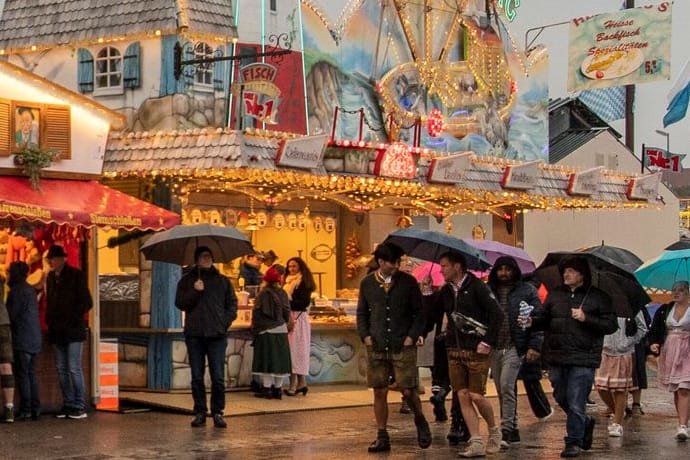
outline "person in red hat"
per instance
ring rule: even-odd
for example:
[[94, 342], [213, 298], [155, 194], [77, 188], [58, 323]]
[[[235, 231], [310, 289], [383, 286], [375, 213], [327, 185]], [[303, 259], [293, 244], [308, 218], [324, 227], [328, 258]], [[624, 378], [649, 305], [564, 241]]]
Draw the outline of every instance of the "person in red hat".
[[282, 399], [282, 386], [285, 378], [290, 376], [292, 367], [288, 337], [288, 323], [290, 319], [290, 303], [287, 293], [281, 288], [282, 276], [275, 267], [270, 267], [263, 277], [263, 284], [257, 296], [252, 315], [251, 329], [255, 338], [253, 344], [254, 348], [252, 372], [261, 383], [261, 389], [254, 396], [267, 399]]

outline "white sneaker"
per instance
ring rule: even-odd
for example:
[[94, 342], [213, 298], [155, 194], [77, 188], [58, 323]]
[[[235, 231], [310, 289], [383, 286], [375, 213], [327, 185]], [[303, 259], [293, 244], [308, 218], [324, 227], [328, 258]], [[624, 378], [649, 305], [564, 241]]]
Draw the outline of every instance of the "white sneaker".
[[501, 444], [502, 436], [499, 426], [494, 427], [489, 429], [489, 435], [487, 444], [485, 449], [487, 454], [493, 454], [499, 452], [501, 449]]
[[608, 433], [609, 437], [622, 437], [623, 435], [623, 427], [619, 424], [615, 423], [611, 423], [608, 427]]
[[688, 431], [688, 427], [685, 425], [680, 425], [677, 430], [676, 437], [677, 441], [685, 441], [687, 440], [689, 436]]
[[459, 452], [458, 456], [464, 458], [468, 458], [483, 457], [487, 454], [481, 438], [477, 437], [478, 438], [470, 438], [467, 448], [463, 451]]

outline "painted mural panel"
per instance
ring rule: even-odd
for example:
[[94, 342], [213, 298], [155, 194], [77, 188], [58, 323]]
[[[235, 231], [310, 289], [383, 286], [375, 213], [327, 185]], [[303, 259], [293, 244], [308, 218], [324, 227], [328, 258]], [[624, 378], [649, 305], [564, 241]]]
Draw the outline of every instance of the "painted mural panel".
[[472, 150], [477, 153], [530, 160], [547, 158], [547, 107], [546, 52], [539, 52], [527, 57], [516, 48], [501, 14], [488, 16], [485, 1], [459, 1], [456, 7], [442, 0], [430, 0], [424, 3], [399, 0], [309, 1], [303, 0], [302, 12], [309, 132], [331, 134], [335, 140], [361, 140], [373, 142], [401, 141], [449, 152]]

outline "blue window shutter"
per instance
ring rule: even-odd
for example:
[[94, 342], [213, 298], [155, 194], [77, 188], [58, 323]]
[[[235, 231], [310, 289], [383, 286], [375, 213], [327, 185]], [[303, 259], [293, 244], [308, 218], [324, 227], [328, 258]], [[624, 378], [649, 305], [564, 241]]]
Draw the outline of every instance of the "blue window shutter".
[[161, 43], [161, 70], [160, 77], [159, 96], [165, 96], [177, 93], [178, 83], [175, 79], [174, 74], [174, 47], [177, 41], [177, 36], [173, 35], [167, 35], [162, 38]]
[[[225, 89], [226, 83], [225, 69], [226, 67], [226, 61], [217, 61], [213, 63], [214, 68], [213, 73], [213, 82], [214, 90], [220, 91]], [[216, 49], [215, 53], [215, 57], [225, 57], [225, 52], [222, 46]]]
[[127, 47], [124, 58], [123, 69], [123, 84], [125, 88], [139, 88], [141, 85], [140, 71], [141, 59], [141, 47], [140, 42], [134, 42]]
[[81, 93], [93, 92], [94, 88], [94, 60], [92, 54], [87, 49], [79, 48], [77, 53], [78, 61], [78, 88]]

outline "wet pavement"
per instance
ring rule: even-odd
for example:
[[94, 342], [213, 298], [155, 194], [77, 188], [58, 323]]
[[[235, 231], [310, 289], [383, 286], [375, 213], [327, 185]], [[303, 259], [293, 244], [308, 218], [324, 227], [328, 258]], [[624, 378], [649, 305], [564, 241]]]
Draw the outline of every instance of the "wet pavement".
[[[0, 457], [4, 459], [91, 459], [98, 460], [121, 459], [304, 459], [354, 459], [367, 458], [406, 459], [457, 459], [458, 447], [450, 447], [445, 439], [449, 423], [431, 423], [434, 444], [424, 451], [417, 447], [412, 415], [398, 414], [399, 400], [397, 393], [391, 393], [389, 429], [393, 450], [387, 454], [367, 454], [366, 449], [376, 434], [372, 406], [313, 410], [255, 415], [238, 415], [227, 417], [228, 429], [215, 429], [210, 418], [206, 427], [193, 429], [188, 425], [192, 418], [186, 414], [157, 411], [133, 413], [92, 412], [87, 420], [59, 420], [46, 415], [36, 422], [16, 422], [12, 424], [0, 424]], [[595, 397], [598, 404], [589, 411], [598, 418], [593, 448], [579, 457], [589, 459], [618, 459], [651, 458], [657, 460], [690, 458], [690, 442], [680, 443], [675, 440], [676, 419], [670, 394], [651, 388], [643, 393], [643, 406], [646, 414], [626, 419], [624, 438], [608, 438], [606, 431], [607, 420], [603, 413], [603, 403]], [[486, 458], [504, 459], [557, 459], [562, 448], [565, 425], [565, 416], [559, 409], [546, 423], [535, 419], [524, 396], [519, 396], [521, 444]], [[433, 420], [430, 404], [425, 402], [424, 409], [428, 419]], [[228, 410], [231, 414], [234, 396], [231, 392], [228, 396]], [[486, 440], [486, 426], [482, 421], [482, 432]], [[494, 396], [491, 400], [497, 410], [497, 400]], [[282, 401], [270, 401], [278, 406]]]

